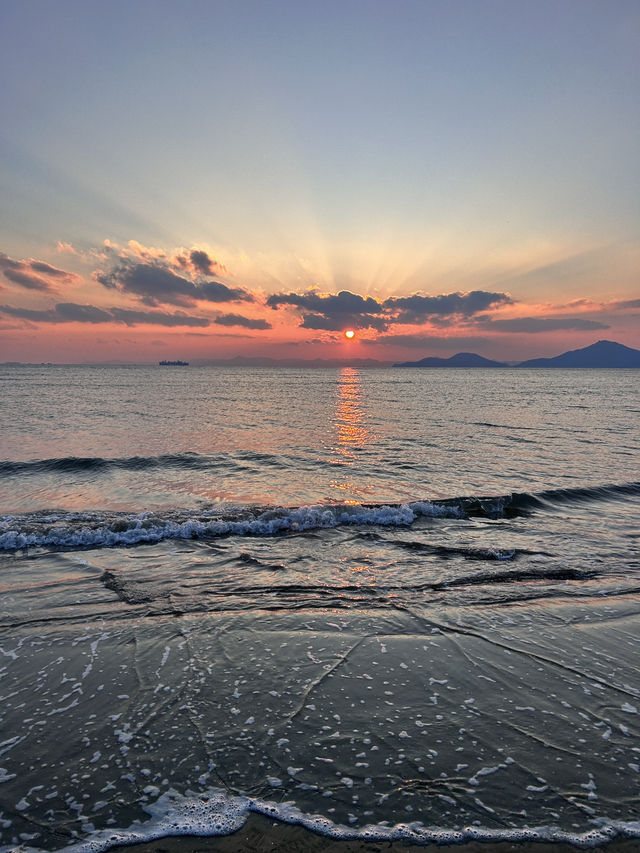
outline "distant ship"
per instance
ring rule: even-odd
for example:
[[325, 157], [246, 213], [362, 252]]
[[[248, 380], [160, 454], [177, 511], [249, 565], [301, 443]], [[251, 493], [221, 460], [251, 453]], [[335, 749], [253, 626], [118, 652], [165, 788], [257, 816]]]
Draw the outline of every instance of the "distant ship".
[[180, 360], [163, 360], [159, 362], [159, 366], [189, 366], [189, 362]]

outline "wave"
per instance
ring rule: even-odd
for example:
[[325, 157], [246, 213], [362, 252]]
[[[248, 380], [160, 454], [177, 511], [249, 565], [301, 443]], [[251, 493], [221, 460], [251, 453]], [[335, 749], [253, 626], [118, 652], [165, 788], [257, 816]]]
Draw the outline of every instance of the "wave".
[[459, 509], [428, 502], [416, 502], [411, 504], [372, 506], [343, 504], [302, 506], [298, 508], [264, 507], [158, 513], [145, 512], [136, 514], [92, 512], [74, 513], [33, 513], [6, 517], [0, 520], [0, 549], [13, 550], [36, 546], [73, 547], [96, 547], [160, 542], [165, 539], [200, 539], [232, 535], [243, 536], [265, 536], [345, 525], [369, 525], [408, 526], [419, 516], [442, 517], [463, 517]]
[[106, 458], [100, 457], [78, 457], [74, 456], [26, 461], [0, 461], [0, 476], [40, 475], [50, 473], [87, 473], [108, 472], [114, 470], [139, 471], [171, 468], [189, 470], [210, 470], [229, 465], [230, 459], [242, 462], [258, 462], [263, 465], [280, 465], [284, 456], [260, 453], [253, 451], [239, 451], [230, 455], [209, 456], [191, 452], [150, 456], [141, 456]]
[[587, 580], [597, 576], [597, 572], [593, 570], [576, 569], [565, 567], [550, 567], [541, 569], [528, 569], [498, 572], [484, 572], [451, 579], [430, 585], [433, 590], [454, 587], [528, 582], [529, 581], [553, 581], [576, 580]]
[[446, 506], [458, 506], [465, 515], [470, 517], [509, 518], [526, 515], [533, 511], [547, 508], [555, 505], [617, 500], [640, 495], [640, 481], [634, 481], [629, 483], [544, 490], [532, 493], [512, 493], [503, 496], [489, 497], [465, 497], [442, 500], [437, 503]]
[[[640, 481], [625, 484], [550, 490], [533, 493], [518, 493], [489, 497], [463, 497], [432, 501], [423, 500], [394, 504], [321, 504], [297, 507], [223, 506], [206, 511], [178, 510], [163, 512], [83, 512], [47, 511], [0, 517], [0, 550], [16, 550], [30, 547], [87, 548], [155, 543], [167, 539], [206, 539], [232, 535], [241, 536], [269, 536], [349, 525], [407, 527], [419, 518], [512, 518], [557, 505], [620, 499], [640, 495]], [[511, 553], [496, 552], [492, 559], [511, 559]], [[478, 553], [477, 558], [486, 559], [491, 555]]]
[[425, 542], [400, 540], [392, 541], [386, 540], [397, 549], [437, 556], [444, 559], [461, 557], [466, 560], [477, 561], [512, 561], [522, 555], [539, 555], [550, 556], [545, 552], [524, 549], [502, 549], [456, 546], [434, 545]]

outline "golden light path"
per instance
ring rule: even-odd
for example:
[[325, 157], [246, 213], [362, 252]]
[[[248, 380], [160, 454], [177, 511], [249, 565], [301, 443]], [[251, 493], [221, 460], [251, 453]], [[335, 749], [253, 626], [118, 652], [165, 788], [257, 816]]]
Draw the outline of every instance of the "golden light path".
[[359, 460], [375, 437], [368, 422], [363, 391], [360, 371], [350, 367], [343, 367], [340, 371], [336, 388], [336, 399], [334, 415], [332, 421], [334, 440], [330, 450], [328, 461], [335, 469], [335, 474], [330, 483], [332, 496], [337, 497], [340, 503], [358, 504], [371, 495], [375, 488], [363, 475]]

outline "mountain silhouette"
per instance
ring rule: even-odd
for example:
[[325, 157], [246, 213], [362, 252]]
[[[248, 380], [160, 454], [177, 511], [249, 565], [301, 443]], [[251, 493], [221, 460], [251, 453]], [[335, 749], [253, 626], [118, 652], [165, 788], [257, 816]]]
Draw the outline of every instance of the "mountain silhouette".
[[517, 365], [518, 367], [573, 368], [640, 368], [640, 351], [612, 341], [602, 340], [581, 349], [566, 352], [551, 358], [538, 358], [525, 361]]
[[507, 366], [506, 364], [488, 359], [476, 354], [463, 352], [455, 354], [449, 358], [427, 357], [415, 362], [407, 362], [397, 363], [392, 366], [396, 367], [450, 367], [473, 368], [483, 368], [503, 367]]
[[640, 350], [629, 347], [613, 341], [602, 340], [584, 348], [566, 352], [554, 357], [532, 359], [519, 363], [508, 364], [488, 359], [474, 353], [458, 353], [448, 358], [426, 357], [418, 361], [395, 363], [392, 367], [415, 367], [438, 368], [456, 367], [463, 368], [496, 368], [510, 366], [532, 368], [640, 368]]

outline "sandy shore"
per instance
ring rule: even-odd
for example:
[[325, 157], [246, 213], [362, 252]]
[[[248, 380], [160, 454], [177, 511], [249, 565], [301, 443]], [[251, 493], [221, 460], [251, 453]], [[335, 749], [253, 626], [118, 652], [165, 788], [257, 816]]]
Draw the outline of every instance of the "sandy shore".
[[[188, 836], [162, 839], [147, 843], [118, 848], [136, 853], [264, 853], [275, 851], [279, 853], [443, 853], [448, 850], [452, 853], [576, 853], [578, 848], [570, 845], [541, 842], [513, 843], [475, 842], [454, 846], [412, 845], [403, 842], [336, 840], [313, 833], [299, 826], [293, 826], [274, 821], [253, 813], [240, 831], [229, 836], [207, 838]], [[604, 845], [588, 848], [591, 853], [639, 853], [640, 839], [616, 839]]]

